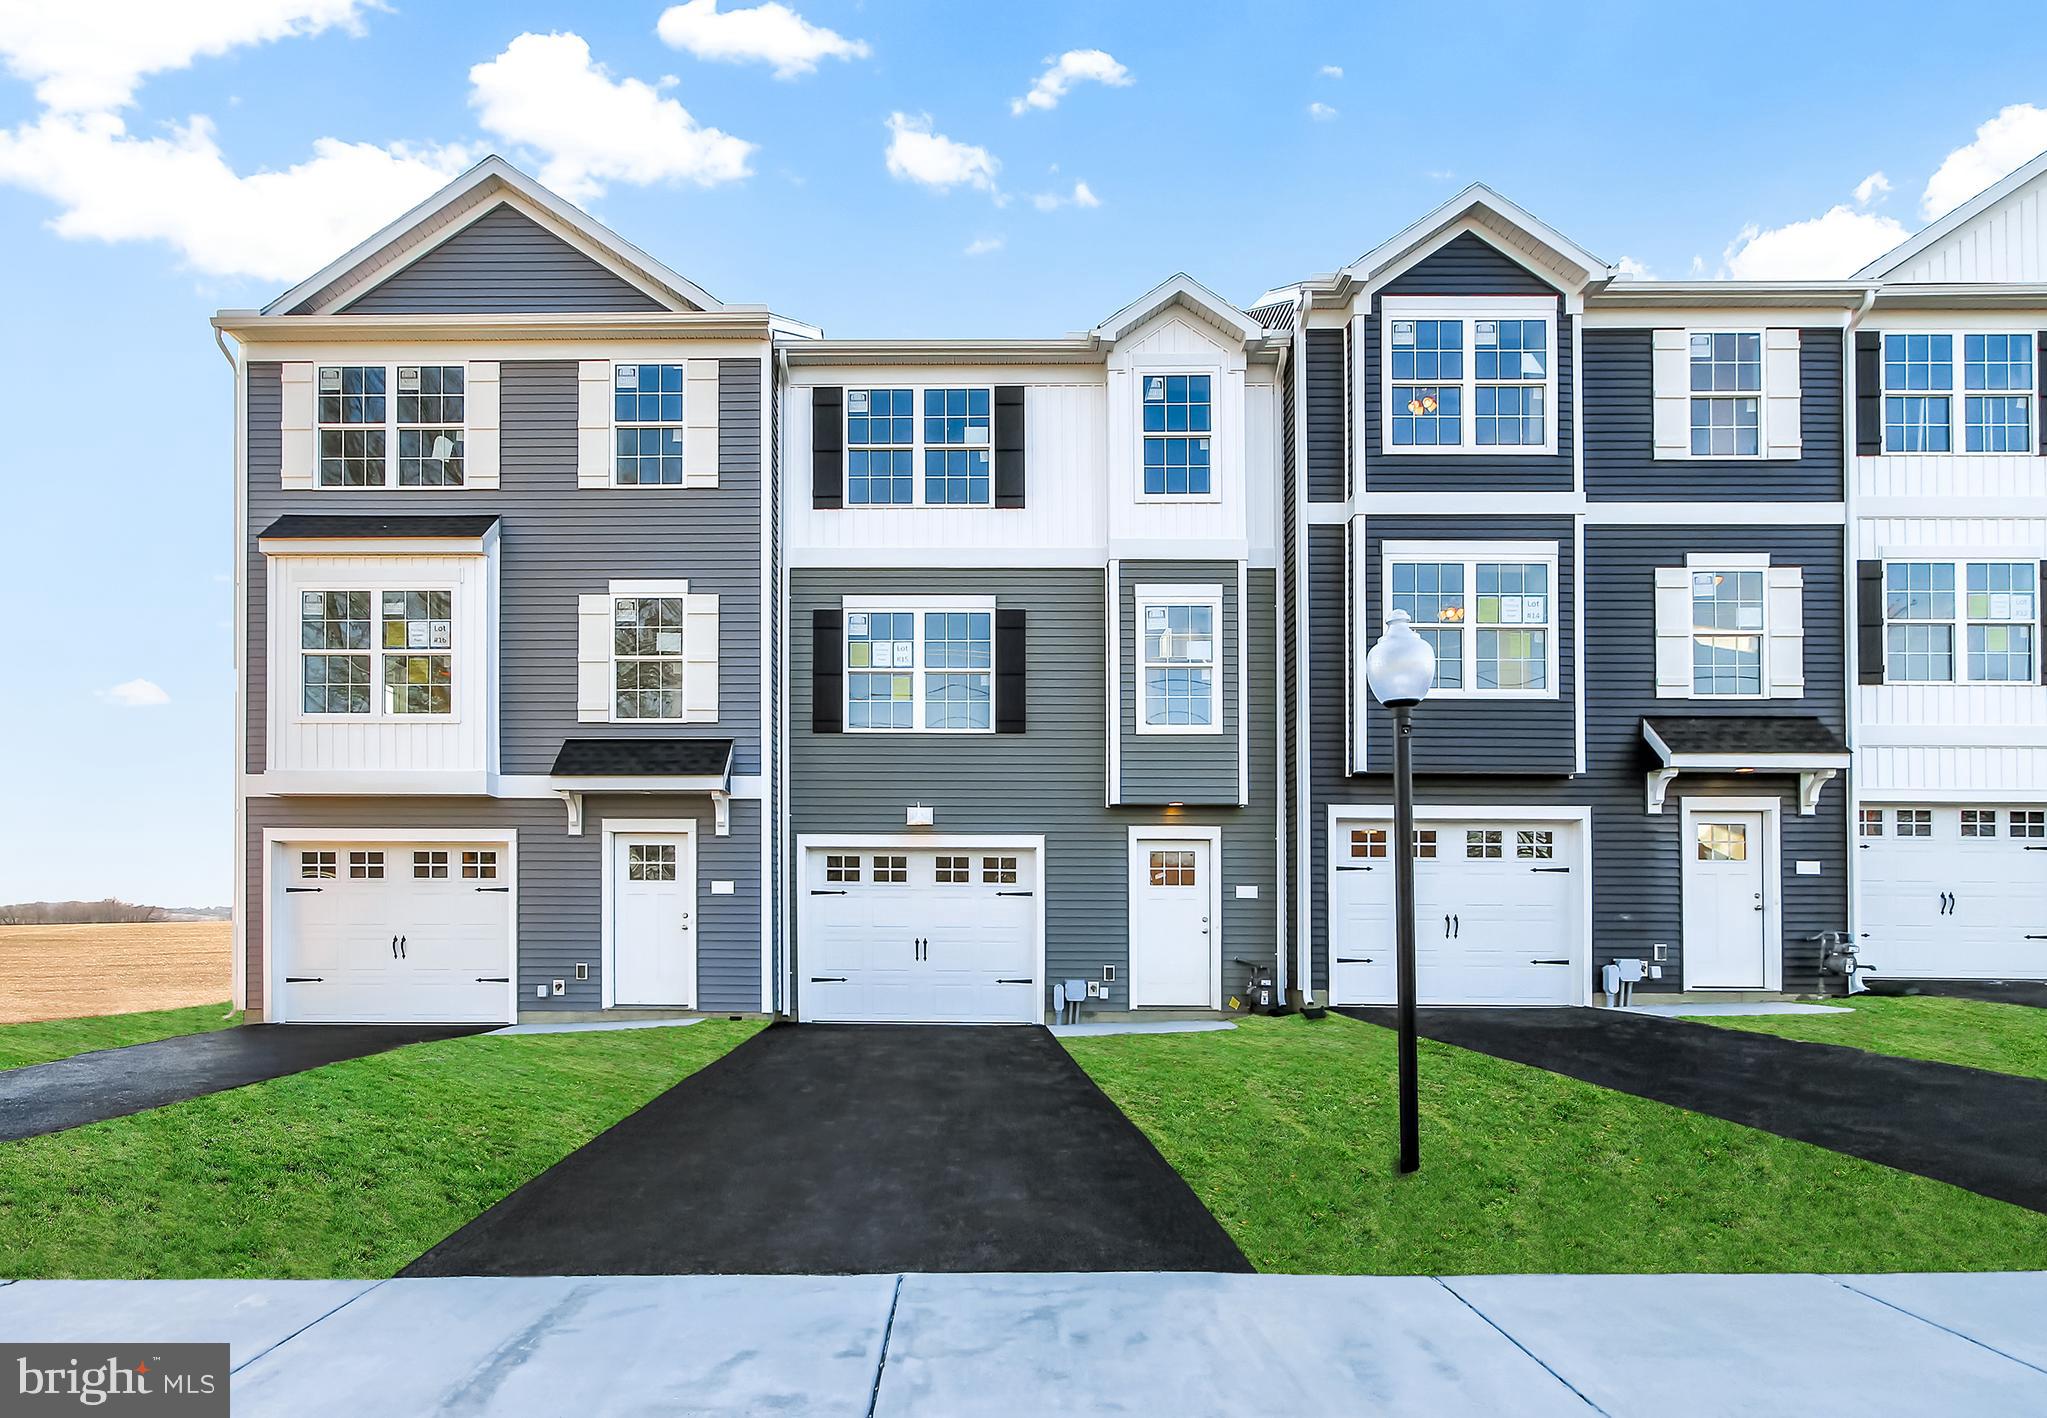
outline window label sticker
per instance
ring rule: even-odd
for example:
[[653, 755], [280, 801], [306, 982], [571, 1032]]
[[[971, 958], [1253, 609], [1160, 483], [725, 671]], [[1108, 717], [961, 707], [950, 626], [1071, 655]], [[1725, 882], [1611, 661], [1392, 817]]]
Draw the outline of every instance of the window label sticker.
[[846, 409], [849, 414], [867, 414], [869, 410], [869, 393], [865, 390], [852, 390], [847, 392], [846, 401]]
[[623, 364], [616, 367], [615, 374], [615, 387], [622, 390], [638, 390], [638, 369], [636, 365]]
[[1741, 607], [1738, 612], [1738, 628], [1745, 629], [1758, 630], [1762, 628], [1763, 618], [1761, 609], [1757, 607]]
[[1475, 343], [1481, 345], [1496, 345], [1498, 340], [1498, 322], [1490, 320], [1479, 320], [1474, 322]]
[[435, 621], [430, 624], [429, 635], [429, 648], [438, 649], [449, 649], [451, 638], [451, 627], [448, 621]]
[[863, 636], [868, 633], [869, 625], [869, 617], [864, 613], [850, 613], [846, 616], [848, 635]]
[[1693, 573], [1692, 583], [1694, 597], [1710, 598], [1714, 595], [1717, 583], [1716, 574], [1709, 572]]
[[1148, 402], [1162, 402], [1165, 398], [1165, 378], [1157, 376], [1153, 376], [1146, 379], [1144, 399]]
[[408, 622], [406, 628], [406, 648], [428, 648], [428, 626], [423, 622]]
[[1712, 352], [1712, 338], [1710, 334], [1693, 334], [1690, 338], [1690, 354], [1693, 359], [1710, 359]]
[[657, 654], [680, 654], [682, 650], [682, 636], [680, 631], [659, 631], [656, 637]]
[[1413, 321], [1395, 321], [1392, 327], [1394, 344], [1413, 344], [1415, 337], [1415, 326]]
[[420, 388], [420, 369], [416, 366], [401, 366], [398, 371], [398, 388], [400, 392], [417, 393]]
[[985, 426], [970, 424], [965, 431], [965, 442], [969, 445], [986, 445], [989, 441], [989, 429]]

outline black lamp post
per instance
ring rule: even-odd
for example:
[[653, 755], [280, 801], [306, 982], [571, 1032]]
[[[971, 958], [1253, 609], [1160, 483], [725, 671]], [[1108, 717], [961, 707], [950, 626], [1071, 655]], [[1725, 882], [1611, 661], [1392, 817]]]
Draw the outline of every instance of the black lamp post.
[[1389, 710], [1394, 721], [1396, 940], [1398, 1054], [1399, 1170], [1403, 1175], [1419, 1169], [1416, 1013], [1416, 940], [1414, 874], [1414, 811], [1411, 749], [1412, 711], [1426, 696], [1433, 683], [1436, 657], [1430, 644], [1413, 631], [1407, 611], [1395, 610], [1387, 618], [1386, 631], [1369, 652], [1366, 665], [1369, 684], [1377, 700]]

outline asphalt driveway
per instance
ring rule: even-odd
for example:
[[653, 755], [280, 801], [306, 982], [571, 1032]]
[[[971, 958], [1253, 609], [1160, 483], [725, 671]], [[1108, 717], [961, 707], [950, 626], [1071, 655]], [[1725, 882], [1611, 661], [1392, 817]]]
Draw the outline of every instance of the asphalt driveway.
[[[1425, 1037], [1815, 1144], [2047, 1213], [2047, 1081], [1714, 1027], [1682, 1020], [1601, 1009], [1424, 1009], [1418, 1011], [1418, 1029]], [[1343, 1013], [1391, 1028], [1392, 1010], [1346, 1008]]]
[[406, 1276], [658, 1274], [863, 1274], [897, 1272], [1249, 1271], [1242, 1254], [1184, 1181], [1043, 1028], [783, 1024], [764, 1031], [558, 1163], [415, 1261]]
[[481, 1028], [438, 1026], [315, 1026], [248, 1025], [78, 1054], [65, 1059], [0, 1071], [0, 1141], [18, 1139], [144, 1111], [148, 1109], [406, 1045], [483, 1032]]

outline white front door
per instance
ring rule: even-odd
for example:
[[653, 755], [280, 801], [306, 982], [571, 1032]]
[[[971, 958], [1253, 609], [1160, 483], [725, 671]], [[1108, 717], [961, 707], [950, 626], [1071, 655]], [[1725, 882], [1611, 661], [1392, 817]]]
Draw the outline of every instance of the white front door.
[[1039, 862], [1035, 849], [1006, 842], [940, 848], [884, 842], [878, 845], [830, 845], [805, 849], [796, 959], [799, 1018], [814, 1022], [1035, 1023], [1043, 1018], [1043, 990], [1038, 967]]
[[620, 1006], [696, 1007], [696, 876], [692, 837], [682, 834], [617, 834], [613, 839], [613, 1003]]
[[[1578, 831], [1574, 823], [1436, 819], [1417, 827], [1415, 847], [1417, 1000], [1426, 1004], [1544, 1005], [1575, 1003], [1582, 996], [1583, 976], [1577, 967]], [[1383, 1004], [1396, 1000], [1394, 874], [1390, 822], [1339, 819], [1331, 836], [1330, 931], [1334, 1003]]]
[[1212, 846], [1206, 839], [1138, 838], [1132, 849], [1131, 998], [1132, 1007], [1212, 1007], [1220, 987], [1218, 970], [1212, 951]]
[[1767, 977], [1767, 934], [1765, 814], [1752, 812], [1700, 812], [1690, 815], [1690, 839], [1684, 844], [1683, 911], [1683, 953], [1685, 987], [1765, 989]]
[[500, 844], [339, 841], [284, 843], [278, 850], [283, 879], [272, 933], [275, 1017], [285, 1022], [503, 1022], [511, 1016], [510, 860]]

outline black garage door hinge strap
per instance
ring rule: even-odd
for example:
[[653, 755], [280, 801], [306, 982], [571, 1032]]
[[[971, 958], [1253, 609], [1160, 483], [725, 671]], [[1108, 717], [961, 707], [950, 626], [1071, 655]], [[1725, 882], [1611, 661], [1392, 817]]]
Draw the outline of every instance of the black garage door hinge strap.
[[810, 977], [810, 983], [820, 983], [833, 982], [842, 983], [847, 982], [847, 977]]
[[1531, 872], [1548, 873], [1568, 873], [1572, 869], [1567, 866], [1559, 867], [1544, 867], [1530, 868]]
[[811, 889], [809, 894], [818, 896], [829, 895], [838, 895], [842, 896], [848, 894], [844, 889]]
[[1561, 965], [1568, 966], [1572, 962], [1568, 959], [1532, 959], [1529, 963], [1536, 965]]
[[1343, 865], [1339, 864], [1335, 869], [1340, 872], [1349, 871], [1371, 871], [1375, 869], [1372, 866], [1366, 865]]
[[292, 977], [286, 976], [285, 983], [299, 983], [324, 982], [324, 977]]
[[1369, 957], [1359, 958], [1339, 957], [1336, 963], [1375, 963], [1373, 958]]
[[510, 983], [510, 977], [476, 977], [476, 982], [483, 983]]
[[1029, 978], [999, 978], [996, 983], [1005, 985], [1022, 984], [1033, 984], [1036, 980]]
[[1034, 895], [1034, 892], [1030, 890], [999, 890], [996, 895], [1004, 897], [1029, 897]]
[[287, 894], [308, 893], [316, 893], [322, 891], [324, 888], [314, 887], [289, 886], [285, 888]]
[[509, 886], [482, 886], [474, 889], [479, 892], [488, 892], [505, 893], [509, 891]]
[[2047, 935], [2039, 934], [2029, 934], [2024, 937], [2029, 940], [2038, 940], [2047, 939]]

